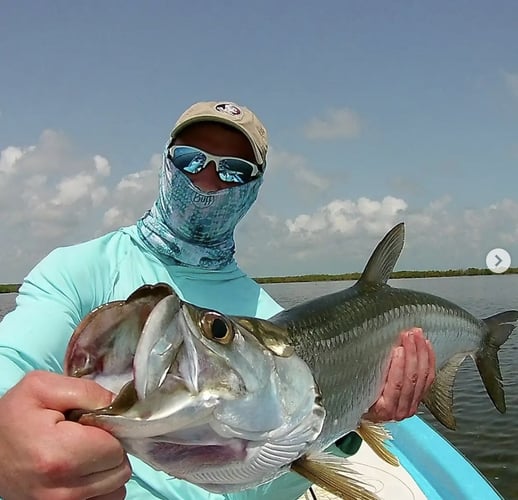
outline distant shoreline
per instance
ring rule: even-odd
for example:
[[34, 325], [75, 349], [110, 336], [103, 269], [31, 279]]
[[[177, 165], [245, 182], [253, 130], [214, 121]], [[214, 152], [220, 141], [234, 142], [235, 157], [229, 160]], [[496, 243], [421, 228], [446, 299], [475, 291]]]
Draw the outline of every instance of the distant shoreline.
[[[261, 284], [278, 283], [310, 282], [321, 281], [334, 281], [357, 280], [362, 273], [356, 272], [355, 273], [335, 274], [315, 274], [288, 276], [259, 277], [253, 278], [256, 282]], [[485, 268], [467, 268], [469, 269], [445, 270], [413, 271], [397, 271], [391, 274], [391, 279], [420, 278], [472, 276], [493, 275], [494, 273]], [[19, 291], [20, 284], [0, 284], [0, 293], [15, 293]], [[504, 274], [518, 274], [518, 267], [511, 267]]]
[[[410, 271], [396, 271], [391, 274], [391, 279], [424, 278], [472, 276], [495, 275], [488, 268], [469, 268], [467, 269], [448, 270]], [[254, 278], [255, 281], [261, 284], [274, 283], [306, 282], [319, 281], [333, 281], [356, 280], [362, 275], [359, 271], [354, 273], [338, 274], [316, 274], [295, 276], [277, 277], [266, 277]], [[510, 267], [504, 274], [518, 274], [518, 267]]]

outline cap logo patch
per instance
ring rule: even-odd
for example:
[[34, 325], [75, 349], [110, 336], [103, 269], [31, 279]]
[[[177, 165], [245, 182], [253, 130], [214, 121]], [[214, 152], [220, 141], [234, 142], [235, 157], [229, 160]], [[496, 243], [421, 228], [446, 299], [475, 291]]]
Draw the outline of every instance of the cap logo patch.
[[242, 113], [238, 106], [234, 104], [230, 103], [222, 103], [217, 105], [216, 105], [215, 109], [219, 112], [222, 112], [228, 114], [232, 116], [237, 116], [241, 114]]

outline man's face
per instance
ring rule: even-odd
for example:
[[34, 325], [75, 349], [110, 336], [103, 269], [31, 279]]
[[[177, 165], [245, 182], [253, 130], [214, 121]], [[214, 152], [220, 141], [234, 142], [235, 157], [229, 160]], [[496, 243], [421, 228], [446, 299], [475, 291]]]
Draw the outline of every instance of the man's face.
[[[252, 147], [245, 135], [238, 131], [224, 125], [212, 122], [202, 122], [190, 125], [180, 132], [174, 141], [175, 145], [186, 145], [195, 147], [217, 156], [223, 156], [236, 157], [244, 159], [254, 163], [256, 162]], [[207, 166], [197, 174], [185, 173], [198, 188], [204, 191], [215, 191], [227, 188], [238, 184], [222, 181], [217, 173], [214, 162], [210, 162]]]

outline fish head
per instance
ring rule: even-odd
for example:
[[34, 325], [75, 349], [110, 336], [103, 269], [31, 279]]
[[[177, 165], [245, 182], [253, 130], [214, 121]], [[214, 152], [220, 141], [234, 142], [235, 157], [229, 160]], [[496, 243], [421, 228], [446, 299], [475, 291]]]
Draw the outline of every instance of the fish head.
[[303, 454], [321, 431], [325, 415], [312, 374], [307, 365], [294, 353], [285, 331], [265, 320], [229, 316], [184, 302], [173, 293], [163, 298], [149, 315], [137, 345], [133, 362], [133, 377], [109, 407], [93, 411], [82, 411], [73, 418], [81, 423], [103, 428], [121, 440], [126, 450], [156, 468], [177, 477], [186, 479], [212, 491], [225, 492], [260, 484], [286, 471], [290, 463]]

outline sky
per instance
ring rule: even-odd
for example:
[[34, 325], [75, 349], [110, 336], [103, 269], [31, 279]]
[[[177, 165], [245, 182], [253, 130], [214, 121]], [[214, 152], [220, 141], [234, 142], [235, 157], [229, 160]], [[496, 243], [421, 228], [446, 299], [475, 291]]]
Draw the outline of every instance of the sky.
[[504, 247], [518, 266], [518, 4], [513, 1], [325, 1], [160, 1], [4, 0], [0, 12], [0, 283], [18, 282], [53, 248], [85, 241], [134, 222], [155, 202], [162, 149], [179, 114], [198, 100], [229, 100], [253, 109], [269, 130], [270, 149], [264, 183], [256, 205], [239, 225], [236, 234], [238, 264], [252, 276], [359, 272], [382, 235], [398, 222], [406, 223], [406, 243], [396, 270], [484, 267], [487, 251]]

